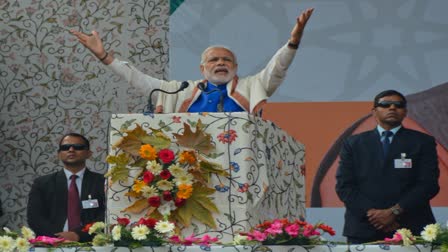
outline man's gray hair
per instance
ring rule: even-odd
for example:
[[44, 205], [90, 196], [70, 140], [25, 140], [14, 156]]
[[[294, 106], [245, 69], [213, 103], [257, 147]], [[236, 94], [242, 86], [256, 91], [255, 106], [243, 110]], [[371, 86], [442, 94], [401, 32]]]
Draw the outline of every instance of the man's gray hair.
[[237, 64], [237, 58], [234, 52], [229, 48], [225, 46], [221, 45], [212, 45], [214, 46], [210, 46], [203, 51], [201, 55], [201, 59], [200, 64], [203, 65], [204, 65], [206, 60], [206, 56], [209, 51], [213, 49], [223, 49], [227, 50], [232, 54], [233, 58], [235, 64]]

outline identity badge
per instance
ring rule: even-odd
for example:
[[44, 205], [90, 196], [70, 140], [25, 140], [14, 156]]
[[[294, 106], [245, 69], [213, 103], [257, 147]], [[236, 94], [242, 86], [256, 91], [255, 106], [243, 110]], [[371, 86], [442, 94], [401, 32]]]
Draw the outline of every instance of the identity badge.
[[394, 168], [412, 168], [412, 160], [410, 159], [395, 159], [394, 162]]
[[82, 201], [82, 205], [83, 209], [99, 208], [97, 207], [99, 207], [98, 200], [96, 199], [91, 199], [91, 195], [89, 195], [88, 198], [88, 200], [84, 200]]

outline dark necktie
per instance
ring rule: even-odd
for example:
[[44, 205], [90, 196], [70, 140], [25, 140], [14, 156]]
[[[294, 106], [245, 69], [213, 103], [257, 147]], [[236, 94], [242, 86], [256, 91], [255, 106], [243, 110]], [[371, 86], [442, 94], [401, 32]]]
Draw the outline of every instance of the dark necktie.
[[393, 132], [389, 131], [384, 131], [382, 134], [382, 135], [384, 138], [382, 142], [383, 146], [384, 157], [385, 155], [386, 157], [389, 150], [391, 142], [390, 143], [390, 138], [393, 134]]
[[70, 231], [80, 227], [81, 223], [80, 216], [81, 209], [80, 208], [79, 194], [78, 189], [76, 183], [77, 175], [71, 175], [70, 179], [71, 179], [68, 192], [68, 211], [67, 215], [68, 221], [68, 228]]

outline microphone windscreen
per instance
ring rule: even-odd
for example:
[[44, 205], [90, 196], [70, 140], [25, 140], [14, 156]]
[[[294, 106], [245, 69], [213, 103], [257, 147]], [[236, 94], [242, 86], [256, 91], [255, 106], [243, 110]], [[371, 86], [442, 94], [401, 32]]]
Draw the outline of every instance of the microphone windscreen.
[[205, 91], [205, 87], [206, 88], [204, 83], [203, 82], [199, 82], [197, 85], [199, 90], [200, 89], [201, 91]]
[[181, 86], [179, 90], [183, 90], [189, 86], [189, 83], [187, 81], [183, 81], [181, 84]]

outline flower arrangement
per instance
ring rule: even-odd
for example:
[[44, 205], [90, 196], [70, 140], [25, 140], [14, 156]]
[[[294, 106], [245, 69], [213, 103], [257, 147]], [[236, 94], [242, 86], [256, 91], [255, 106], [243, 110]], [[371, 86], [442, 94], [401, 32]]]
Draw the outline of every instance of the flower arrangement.
[[210, 135], [204, 132], [202, 123], [199, 121], [196, 125], [196, 129], [194, 133], [188, 124], [184, 124], [183, 134], [173, 134], [177, 141], [173, 141], [160, 130], [151, 129], [151, 133], [146, 132], [138, 123], [134, 130], [125, 130], [120, 140], [114, 145], [115, 155], [108, 156], [107, 161], [112, 167], [106, 175], [112, 184], [118, 181], [127, 181], [131, 169], [137, 173], [125, 196], [134, 199], [132, 203], [122, 211], [132, 214], [139, 214], [144, 213], [145, 217], [161, 220], [168, 220], [179, 229], [190, 225], [193, 218], [215, 229], [216, 224], [212, 214], [219, 212], [210, 195], [214, 193], [215, 189], [208, 186], [209, 179], [212, 174], [223, 176], [230, 175], [218, 164], [209, 162], [206, 158], [214, 148]]
[[103, 222], [97, 222], [86, 225], [83, 230], [91, 235], [95, 235], [92, 241], [92, 246], [105, 246], [112, 244], [117, 247], [120, 246], [134, 248], [145, 246], [162, 246], [168, 238], [172, 235], [175, 227], [173, 223], [163, 220], [158, 220], [151, 218], [146, 219], [142, 218], [137, 222], [133, 223], [127, 218], [117, 218], [117, 224], [111, 225], [106, 233], [106, 224]]
[[0, 231], [0, 252], [10, 252], [15, 251], [24, 252], [28, 251], [31, 246], [30, 240], [34, 239], [35, 235], [32, 230], [24, 226], [21, 230], [20, 234], [16, 232], [13, 232], [9, 229], [5, 227]]
[[[93, 246], [107, 246], [112, 244], [116, 247], [128, 247], [132, 249], [145, 246], [160, 246], [167, 243], [185, 245], [185, 246], [198, 245], [208, 247], [213, 243], [218, 243], [218, 238], [205, 235], [202, 237], [196, 237], [194, 234], [184, 238], [174, 234], [175, 225], [169, 221], [163, 220], [158, 220], [151, 218], [146, 219], [142, 218], [137, 222], [133, 223], [132, 224], [128, 218], [118, 218], [117, 223], [107, 227], [104, 222], [97, 222], [86, 225], [83, 230], [94, 236], [92, 243]], [[105, 232], [107, 228], [109, 227], [109, 232]]]
[[410, 230], [403, 228], [397, 230], [394, 234], [392, 238], [386, 238], [385, 242], [396, 244], [401, 244], [405, 246], [409, 246], [415, 244], [423, 244], [430, 243], [436, 246], [440, 246], [441, 252], [448, 252], [448, 223], [444, 226], [437, 223], [433, 224], [429, 224], [425, 226], [423, 230], [420, 234], [420, 236], [414, 236]]
[[321, 234], [326, 233], [332, 236], [336, 234], [333, 228], [324, 224], [320, 223], [313, 225], [301, 220], [296, 220], [290, 221], [286, 219], [277, 219], [270, 221], [266, 221], [258, 225], [249, 232], [241, 232], [237, 242], [239, 244], [244, 244], [241, 236], [246, 236], [246, 239], [251, 242], [256, 241], [260, 242], [265, 245], [316, 245], [322, 242]]

